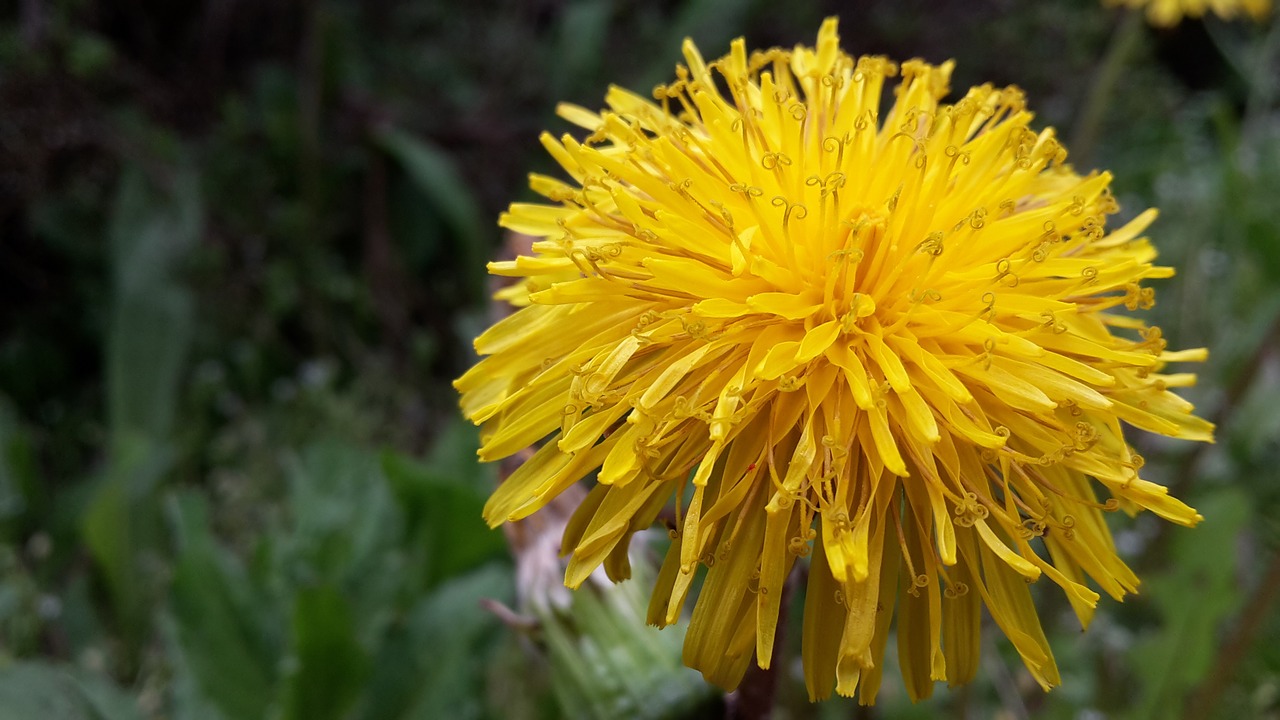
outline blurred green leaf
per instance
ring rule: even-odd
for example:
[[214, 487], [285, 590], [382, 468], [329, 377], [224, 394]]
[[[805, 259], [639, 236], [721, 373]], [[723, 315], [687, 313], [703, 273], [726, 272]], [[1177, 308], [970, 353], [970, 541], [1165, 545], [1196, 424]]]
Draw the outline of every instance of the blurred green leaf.
[[74, 668], [33, 661], [19, 663], [0, 669], [0, 720], [142, 720], [142, 716], [132, 698], [104, 678]]
[[123, 294], [116, 299], [108, 341], [108, 401], [113, 439], [118, 443], [121, 435], [131, 432], [163, 437], [173, 429], [178, 403], [181, 377], [191, 339], [194, 303], [189, 291], [176, 286], [162, 285], [145, 291]]
[[479, 462], [477, 456], [480, 440], [479, 428], [460, 417], [455, 417], [453, 421], [445, 425], [434, 438], [426, 463], [438, 476], [460, 487], [467, 487], [485, 498], [497, 486], [498, 478], [494, 464]]
[[1142, 592], [1157, 609], [1160, 619], [1160, 632], [1150, 634], [1137, 642], [1130, 653], [1130, 662], [1143, 684], [1142, 692], [1133, 696], [1134, 704], [1126, 717], [1155, 719], [1176, 716], [1188, 692], [1204, 674], [1213, 658], [1217, 643], [1219, 626], [1238, 603], [1238, 590], [1235, 582], [1236, 566], [1230, 559], [1236, 557], [1235, 547], [1241, 530], [1250, 518], [1249, 502], [1238, 489], [1220, 488], [1196, 503], [1206, 519], [1193, 530], [1177, 531], [1170, 555], [1176, 559], [1165, 573], [1145, 579]]
[[407, 633], [404, 625], [401, 621], [391, 625], [371, 662], [371, 669], [359, 709], [353, 716], [369, 720], [379, 720], [403, 718], [420, 689], [424, 668], [423, 658], [427, 650], [418, 640]]
[[397, 639], [390, 640], [379, 657], [363, 706], [356, 716], [364, 720], [433, 720], [446, 717], [455, 720], [485, 717], [486, 671], [502, 628], [498, 620], [479, 605], [484, 597], [510, 603], [513, 595], [510, 570], [502, 565], [489, 565], [447, 581], [416, 605], [402, 625], [392, 630]]
[[[82, 517], [81, 530], [84, 542], [101, 572], [110, 596], [115, 621], [127, 644], [128, 662], [132, 662], [148, 631], [150, 614], [148, 588], [153, 587], [144, 565], [157, 559], [162, 552], [158, 511], [151, 493], [172, 464], [172, 450], [168, 445], [156, 443], [144, 436], [130, 435], [117, 445], [110, 464], [97, 480], [96, 490]], [[151, 573], [157, 566], [151, 562]]]
[[171, 612], [162, 615], [159, 619], [164, 652], [168, 664], [169, 678], [169, 707], [173, 720], [229, 720], [227, 715], [222, 712], [217, 703], [206, 695], [188, 661], [187, 652], [178, 639], [178, 625]]
[[458, 257], [457, 267], [464, 268], [468, 296], [478, 298], [481, 285], [479, 271], [484, 263], [483, 251], [491, 244], [485, 241], [485, 226], [479, 204], [471, 194], [466, 183], [458, 172], [448, 154], [432, 144], [397, 129], [388, 127], [378, 131], [375, 136], [376, 143], [401, 165], [424, 198], [431, 204], [446, 222], [455, 236], [452, 248]]
[[191, 164], [179, 163], [163, 189], [147, 178], [139, 168], [128, 165], [122, 174], [109, 229], [113, 283], [113, 308], [107, 335], [106, 367], [110, 440], [109, 462], [83, 518], [83, 537], [105, 579], [131, 662], [135, 657], [148, 630], [147, 581], [142, 567], [147, 557], [160, 553], [158, 511], [153, 492], [174, 459], [168, 442], [177, 412], [180, 382], [191, 337], [195, 301], [178, 276], [181, 264], [198, 239], [202, 221], [198, 178]]
[[173, 494], [167, 510], [180, 549], [172, 583], [171, 606], [175, 622], [175, 635], [184, 666], [188, 668], [200, 692], [230, 720], [247, 720], [265, 717], [274, 700], [279, 640], [272, 633], [272, 607], [256, 594], [237, 560], [217, 545], [209, 531], [209, 517], [203, 500], [191, 492]]
[[300, 720], [336, 720], [343, 717], [364, 684], [370, 660], [356, 638], [355, 624], [350, 603], [333, 587], [319, 587], [301, 591], [296, 597], [293, 614], [293, 647], [288, 662], [291, 667], [285, 678], [284, 718]]
[[183, 262], [199, 239], [202, 222], [202, 202], [196, 170], [186, 162], [176, 166], [168, 188], [158, 188], [136, 167], [128, 166], [122, 175], [109, 229], [114, 297], [107, 346], [108, 405], [112, 434], [139, 432], [162, 438], [172, 429], [181, 374], [191, 336], [195, 300], [178, 276]]
[[371, 591], [395, 582], [396, 578], [380, 577], [387, 568], [378, 566], [388, 550], [394, 547], [401, 530], [399, 514], [378, 466], [377, 457], [369, 452], [339, 441], [313, 443], [297, 455], [288, 455], [285, 462], [289, 484], [288, 506], [292, 515], [288, 533], [279, 538], [279, 550], [288, 580], [303, 586], [336, 585], [383, 601], [386, 597]]
[[559, 22], [555, 59], [551, 62], [558, 70], [550, 78], [552, 85], [549, 95], [562, 98], [570, 96], [594, 83], [601, 70], [600, 58], [604, 56], [609, 27], [615, 7], [613, 0], [578, 0], [566, 4]]
[[[437, 451], [427, 465], [397, 453], [385, 452], [382, 458], [382, 468], [406, 514], [409, 536], [419, 549], [426, 586], [430, 587], [506, 553], [506, 544], [502, 533], [489, 528], [482, 519], [483, 506], [492, 485], [477, 478], [485, 474], [474, 460], [474, 437], [460, 436], [447, 432], [437, 444]], [[460, 462], [449, 454], [461, 451], [470, 459]]]

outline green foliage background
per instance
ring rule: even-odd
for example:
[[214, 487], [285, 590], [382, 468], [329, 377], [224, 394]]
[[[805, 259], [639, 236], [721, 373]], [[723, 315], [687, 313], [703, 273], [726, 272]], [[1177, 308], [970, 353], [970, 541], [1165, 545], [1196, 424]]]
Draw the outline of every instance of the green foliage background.
[[[0, 4], [0, 718], [126, 719], [718, 717], [726, 701], [679, 664], [680, 628], [659, 632], [642, 627], [651, 551], [637, 548], [637, 579], [616, 588], [590, 587], [571, 600], [516, 573], [502, 533], [486, 529], [479, 512], [497, 473], [474, 462], [475, 432], [460, 422], [449, 381], [471, 362], [469, 339], [487, 322], [485, 264], [502, 243], [493, 219], [506, 203], [523, 197], [526, 171], [554, 171], [536, 143], [538, 130], [569, 131], [552, 113], [558, 99], [597, 107], [608, 82], [644, 91], [667, 78], [688, 35], [711, 57], [741, 34], [755, 47], [811, 41], [822, 17], [838, 13], [847, 50], [958, 62], [954, 88], [988, 81], [1025, 87], [1041, 122], [1061, 129], [1078, 167], [1111, 169], [1125, 214], [1161, 207], [1153, 238], [1180, 277], [1161, 283], [1155, 315], [1173, 346], [1213, 348], [1192, 400], [1222, 428], [1213, 448], [1137, 436], [1151, 477], [1189, 499], [1208, 519], [1192, 532], [1144, 516], [1117, 524], [1118, 545], [1145, 580], [1143, 593], [1121, 605], [1105, 600], [1090, 631], [1081, 635], [1060, 595], [1042, 592], [1041, 612], [1062, 666], [1064, 686], [1043, 696], [996, 633], [987, 633], [979, 682], [913, 706], [889, 677], [877, 708], [806, 703], [797, 662], [782, 664], [774, 717], [1280, 718], [1280, 202], [1280, 23], [1193, 21], [1155, 32], [1089, 0], [812, 3], [799, 8], [758, 0], [473, 0], [316, 0], [298, 3], [29, 0]], [[1083, 111], [1115, 46], [1129, 51], [1090, 142]]]

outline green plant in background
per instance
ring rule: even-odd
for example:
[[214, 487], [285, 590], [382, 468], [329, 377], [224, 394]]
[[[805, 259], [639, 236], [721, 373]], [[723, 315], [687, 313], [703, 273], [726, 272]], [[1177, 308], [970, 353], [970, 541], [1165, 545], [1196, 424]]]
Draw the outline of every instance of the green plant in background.
[[108, 431], [105, 466], [82, 516], [82, 536], [102, 575], [120, 634], [123, 663], [135, 667], [147, 637], [149, 609], [156, 600], [143, 595], [162, 586], [147, 574], [158, 572], [161, 560], [154, 552], [159, 543], [159, 486], [175, 460], [173, 444], [181, 379], [190, 346], [195, 311], [193, 293], [178, 278], [181, 266], [198, 241], [202, 222], [201, 191], [189, 160], [182, 159], [172, 177], [166, 179], [167, 191], [159, 191], [136, 167], [123, 170], [109, 230], [112, 281], [105, 363]]
[[[481, 499], [474, 489], [484, 483], [474, 470], [435, 455], [430, 469], [396, 454], [377, 455], [334, 441], [310, 446], [287, 460], [289, 516], [263, 535], [246, 563], [210, 536], [207, 503], [188, 492], [173, 495], [168, 510], [176, 542], [171, 611], [164, 634], [175, 659], [174, 687], [184, 690], [174, 711], [187, 717], [258, 718], [429, 718], [449, 714], [478, 718], [484, 711], [483, 700], [468, 693], [485, 673], [484, 654], [500, 637], [496, 618], [474, 612], [481, 597], [508, 599], [512, 593], [501, 541], [480, 534], [473, 514]], [[467, 554], [442, 553], [443, 540], [466, 540]], [[451, 453], [468, 442], [460, 437], [439, 452]]]
[[[754, 0], [637, 3], [624, 0], [497, 4], [323, 2], [295, 5], [56, 0], [15, 4], [0, 13], [0, 547], [0, 718], [550, 717], [615, 713], [634, 697], [657, 717], [705, 717], [721, 702], [678, 666], [679, 626], [660, 632], [633, 625], [636, 596], [646, 594], [665, 540], [632, 557], [632, 583], [544, 616], [523, 605], [502, 540], [476, 518], [495, 479], [474, 466], [475, 436], [457, 424], [450, 380], [472, 360], [468, 344], [486, 313], [481, 266], [500, 240], [490, 222], [533, 168], [550, 171], [534, 140], [559, 99], [591, 104], [609, 80], [641, 91], [664, 79], [684, 37], [715, 48], [744, 33], [753, 46], [791, 45], [837, 11], [850, 49], [899, 57], [957, 58], [957, 87], [987, 79], [1023, 83], [1042, 124], [1070, 129], [1116, 18], [1089, 0], [1020, 4], [936, 2], [926, 14], [892, 4], [783, 8]], [[1125, 208], [1161, 206], [1160, 251], [1181, 277], [1160, 283], [1155, 317], [1172, 345], [1215, 349], [1192, 399], [1221, 427], [1218, 446], [1194, 452], [1136, 437], [1151, 477], [1169, 481], [1208, 518], [1192, 539], [1139, 520], [1116, 534], [1120, 552], [1147, 580], [1137, 597], [1100, 615], [1082, 637], [1064, 600], [1037, 598], [1065, 686], [1044, 697], [986, 628], [975, 684], [914, 705], [890, 673], [872, 716], [1105, 716], [1268, 717], [1280, 695], [1277, 544], [1274, 422], [1280, 233], [1268, 189], [1280, 182], [1275, 25], [1205, 21], [1138, 35], [1100, 120], [1094, 155], [1117, 172], [1116, 194]], [[777, 667], [777, 717], [848, 717], [843, 700], [811, 706], [795, 666]], [[515, 630], [478, 604], [484, 597], [515, 609]], [[643, 673], [613, 670], [629, 658], [649, 658]], [[791, 632], [779, 653], [797, 658], [800, 632]], [[788, 625], [801, 626], [797, 599]]]
[[[681, 662], [681, 646], [686, 623], [681, 623], [676, 632], [656, 633], [645, 624], [648, 587], [656, 580], [651, 558], [640, 554], [633, 560], [635, 582], [616, 585], [597, 577], [565, 604], [533, 603], [530, 609], [546, 651], [552, 689], [564, 717], [585, 718], [623, 717], [645, 719], [692, 717], [712, 711], [717, 693]], [[557, 571], [551, 579], [558, 584], [562, 576]]]

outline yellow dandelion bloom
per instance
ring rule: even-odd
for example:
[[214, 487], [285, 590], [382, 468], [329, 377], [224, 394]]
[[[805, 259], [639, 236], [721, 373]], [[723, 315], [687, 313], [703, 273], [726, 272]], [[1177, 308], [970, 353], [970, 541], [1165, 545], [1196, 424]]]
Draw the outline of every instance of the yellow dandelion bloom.
[[1149, 22], [1157, 27], [1172, 27], [1182, 21], [1185, 17], [1200, 18], [1207, 12], [1211, 12], [1224, 19], [1232, 19], [1243, 13], [1256, 21], [1262, 21], [1271, 14], [1271, 0], [1105, 0], [1106, 4], [1113, 6], [1119, 5], [1136, 9], [1144, 8]]
[[[985, 606], [1043, 687], [1060, 680], [1027, 585], [1043, 575], [1062, 588], [1082, 623], [1088, 622], [1099, 596], [1087, 582], [1119, 600], [1139, 582], [1118, 556], [1102, 512], [1145, 509], [1189, 527], [1201, 516], [1138, 473], [1143, 461], [1127, 443], [1121, 422], [1159, 434], [1209, 442], [1213, 427], [1169, 389], [1193, 384], [1193, 374], [1164, 374], [1166, 363], [1204, 359], [1205, 350], [1168, 351], [1159, 330], [1121, 312], [1151, 306], [1154, 294], [1141, 281], [1172, 276], [1142, 233], [1156, 215], [1152, 209], [1108, 233], [1107, 216], [1117, 211], [1108, 173], [1077, 175], [1051, 129], [1034, 131], [1020, 90], [982, 85], [953, 104], [942, 104], [953, 65], [845, 55], [832, 18], [822, 25], [816, 46], [748, 53], [742, 39], [711, 63], [688, 41], [674, 82], [654, 90], [655, 102], [614, 86], [599, 114], [566, 104], [559, 113], [589, 134], [541, 140], [572, 181], [534, 175], [531, 186], [549, 202], [512, 205], [500, 225], [537, 238], [531, 255], [489, 265], [492, 273], [522, 279], [518, 310], [482, 334], [474, 344], [483, 358], [456, 382], [467, 417], [482, 425], [482, 461], [538, 447], [493, 495], [484, 512], [492, 526], [526, 517], [585, 476], [596, 482], [563, 533], [567, 585], [575, 588], [602, 564], [613, 580], [627, 578], [630, 536], [667, 516], [672, 542], [653, 592], [648, 621], [661, 626], [678, 620], [698, 568], [707, 567], [683, 648], [685, 661], [719, 686], [735, 687], [752, 659], [769, 667], [784, 580], [800, 558], [808, 557], [802, 661], [810, 696], [853, 695], [874, 702], [893, 622], [906, 689], [914, 699], [930, 695], [933, 681], [967, 682], [978, 668], [980, 607]], [[900, 74], [891, 106], [880, 105], [886, 81]]]

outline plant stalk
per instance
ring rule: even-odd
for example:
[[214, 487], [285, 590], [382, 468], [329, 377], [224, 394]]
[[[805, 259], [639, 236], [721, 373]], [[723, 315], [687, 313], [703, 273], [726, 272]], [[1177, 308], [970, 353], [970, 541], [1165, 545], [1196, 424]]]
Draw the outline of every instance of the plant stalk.
[[738, 689], [726, 697], [726, 720], [768, 720], [772, 715], [780, 670], [785, 664], [784, 652], [787, 621], [797, 576], [794, 567], [793, 572], [783, 584], [777, 623], [773, 645], [772, 660], [768, 669], [763, 669], [754, 663], [750, 665]]
[[1107, 107], [1114, 93], [1123, 70], [1138, 45], [1143, 23], [1141, 12], [1128, 10], [1113, 35], [1106, 54], [1099, 69], [1075, 124], [1075, 130], [1069, 149], [1076, 165], [1081, 166], [1089, 162], [1098, 138]]
[[1265, 576], [1250, 597], [1233, 632], [1219, 647], [1211, 666], [1212, 670], [1208, 676], [1192, 694], [1182, 716], [1183, 720], [1193, 720], [1208, 717], [1231, 682], [1239, 665], [1271, 615], [1271, 607], [1280, 595], [1280, 550], [1273, 553]]

